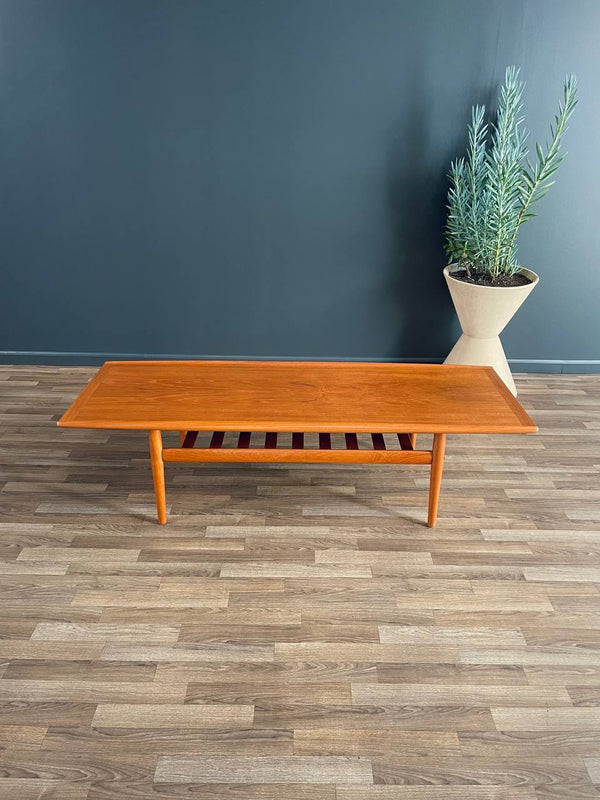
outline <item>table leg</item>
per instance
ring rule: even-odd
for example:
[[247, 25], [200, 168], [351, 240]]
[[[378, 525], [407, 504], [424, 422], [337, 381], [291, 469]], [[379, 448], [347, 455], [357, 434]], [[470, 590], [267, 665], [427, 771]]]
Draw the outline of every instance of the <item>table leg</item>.
[[409, 436], [412, 446], [413, 450], [416, 449], [417, 439], [417, 434], [412, 432]]
[[427, 523], [429, 527], [435, 527], [436, 521], [443, 470], [446, 438], [446, 434], [434, 434], [432, 453], [432, 460], [430, 476], [430, 485]]
[[183, 446], [184, 441], [187, 434], [187, 431], [185, 430], [181, 430], [180, 432], [179, 430], [180, 440], [180, 444]]
[[160, 430], [151, 430], [149, 433], [149, 444], [157, 511], [158, 522], [164, 525], [167, 521], [166, 498], [165, 488], [164, 465], [162, 453], [163, 448], [162, 443], [162, 436]]

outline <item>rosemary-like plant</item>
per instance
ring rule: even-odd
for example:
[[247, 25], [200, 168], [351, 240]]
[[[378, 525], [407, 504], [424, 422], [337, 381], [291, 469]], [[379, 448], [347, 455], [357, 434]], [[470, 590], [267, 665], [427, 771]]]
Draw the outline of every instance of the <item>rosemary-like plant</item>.
[[552, 177], [562, 161], [561, 140], [577, 102], [577, 85], [575, 75], [567, 77], [555, 122], [550, 128], [551, 137], [544, 147], [536, 143], [537, 161], [533, 164], [528, 160], [527, 133], [523, 126], [522, 107], [523, 84], [516, 67], [506, 69], [505, 81], [500, 90], [497, 115], [489, 126], [485, 121], [485, 106], [474, 106], [468, 130], [468, 146], [466, 156], [451, 163], [446, 232], [446, 250], [450, 262], [458, 262], [471, 279], [494, 281], [501, 276], [514, 274], [518, 270], [516, 238], [521, 224], [535, 216], [530, 207], [545, 194], [553, 183]]

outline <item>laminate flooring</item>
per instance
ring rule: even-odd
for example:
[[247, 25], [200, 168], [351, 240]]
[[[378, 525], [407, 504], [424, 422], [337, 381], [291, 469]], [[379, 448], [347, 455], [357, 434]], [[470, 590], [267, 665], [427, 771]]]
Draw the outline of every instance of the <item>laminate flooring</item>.
[[58, 429], [55, 422], [92, 374], [92, 368], [0, 366], [0, 797], [22, 800], [105, 800], [197, 797], [206, 800], [530, 800], [600, 798], [600, 375], [519, 375], [519, 399], [541, 428], [537, 436], [449, 436], [437, 529], [425, 527], [429, 468], [417, 466], [166, 465], [170, 524], [157, 526], [146, 434]]

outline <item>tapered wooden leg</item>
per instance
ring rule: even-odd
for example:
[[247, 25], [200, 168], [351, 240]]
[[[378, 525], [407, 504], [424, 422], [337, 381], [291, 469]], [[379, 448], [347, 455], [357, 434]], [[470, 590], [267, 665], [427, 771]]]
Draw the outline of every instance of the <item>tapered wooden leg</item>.
[[413, 449], [416, 449], [417, 439], [417, 435], [416, 433], [412, 433], [408, 435]]
[[164, 465], [162, 454], [162, 436], [160, 431], [156, 430], [150, 430], [149, 437], [150, 453], [156, 502], [158, 522], [164, 525], [167, 521], [166, 496], [165, 488]]
[[446, 434], [435, 434], [433, 439], [432, 458], [430, 481], [428, 512], [428, 519], [427, 523], [429, 527], [435, 527], [436, 521], [443, 470], [446, 439]]
[[185, 430], [181, 430], [180, 432], [179, 430], [180, 440], [180, 444], [183, 446], [184, 441], [187, 434], [187, 431]]

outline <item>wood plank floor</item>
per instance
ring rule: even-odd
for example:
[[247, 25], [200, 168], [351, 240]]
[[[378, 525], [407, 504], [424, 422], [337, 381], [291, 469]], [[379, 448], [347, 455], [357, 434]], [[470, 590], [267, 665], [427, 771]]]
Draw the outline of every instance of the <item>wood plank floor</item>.
[[198, 797], [208, 800], [545, 800], [600, 798], [600, 376], [544, 375], [519, 377], [520, 399], [541, 428], [538, 437], [449, 437], [438, 528], [426, 528], [427, 467], [168, 465], [169, 525], [156, 525], [146, 436], [142, 433], [59, 430], [54, 423], [94, 370], [77, 368], [0, 367], [0, 798], [72, 800]]

